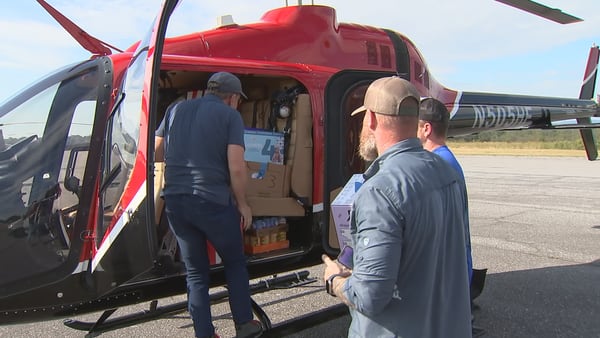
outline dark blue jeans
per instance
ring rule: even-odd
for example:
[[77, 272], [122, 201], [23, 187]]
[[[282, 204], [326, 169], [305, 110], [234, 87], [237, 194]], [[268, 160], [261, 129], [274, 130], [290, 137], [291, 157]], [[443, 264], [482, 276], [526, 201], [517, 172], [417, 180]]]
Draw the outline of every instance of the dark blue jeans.
[[210, 282], [209, 269], [210, 265], [207, 250], [206, 240], [210, 241], [221, 258], [224, 265], [229, 294], [229, 303], [235, 324], [243, 324], [253, 319], [250, 301], [249, 280], [246, 264], [246, 258], [243, 251], [243, 242], [240, 224], [240, 214], [234, 205], [225, 206], [216, 204], [194, 195], [166, 195], [165, 200], [167, 217], [171, 228], [177, 239], [187, 272], [188, 304], [188, 309], [193, 321], [196, 337], [211, 336], [214, 332], [211, 314], [209, 296], [209, 288]]

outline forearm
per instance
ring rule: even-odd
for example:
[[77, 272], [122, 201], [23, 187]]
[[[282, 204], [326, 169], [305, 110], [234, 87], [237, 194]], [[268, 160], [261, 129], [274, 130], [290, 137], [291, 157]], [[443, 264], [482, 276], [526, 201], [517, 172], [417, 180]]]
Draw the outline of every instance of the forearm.
[[230, 169], [231, 190], [238, 205], [247, 205], [246, 195], [247, 175], [245, 166], [240, 168], [234, 168]]
[[247, 206], [246, 195], [247, 173], [247, 165], [244, 159], [244, 147], [237, 145], [228, 145], [228, 168], [230, 176], [230, 181], [231, 189], [238, 206], [238, 208]]
[[355, 308], [355, 305], [345, 296], [344, 291], [344, 286], [349, 277], [344, 277], [340, 276], [333, 279], [332, 284], [332, 288], [334, 295], [338, 298], [345, 304], [351, 308]]
[[154, 161], [157, 162], [163, 162], [164, 160], [164, 138], [162, 137], [157, 137], [159, 136], [155, 137], [155, 148]]

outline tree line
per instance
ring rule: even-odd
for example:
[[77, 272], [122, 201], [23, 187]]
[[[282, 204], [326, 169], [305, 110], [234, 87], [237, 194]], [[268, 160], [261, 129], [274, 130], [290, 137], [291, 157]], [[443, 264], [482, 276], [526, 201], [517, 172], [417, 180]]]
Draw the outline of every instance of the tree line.
[[[477, 143], [492, 142], [507, 143], [537, 143], [541, 148], [552, 149], [583, 149], [583, 145], [579, 131], [575, 129], [567, 130], [547, 130], [535, 129], [533, 130], [495, 131], [484, 132], [477, 134], [453, 137], [451, 140], [454, 142]], [[596, 144], [600, 150], [600, 143], [596, 131], [594, 131]]]

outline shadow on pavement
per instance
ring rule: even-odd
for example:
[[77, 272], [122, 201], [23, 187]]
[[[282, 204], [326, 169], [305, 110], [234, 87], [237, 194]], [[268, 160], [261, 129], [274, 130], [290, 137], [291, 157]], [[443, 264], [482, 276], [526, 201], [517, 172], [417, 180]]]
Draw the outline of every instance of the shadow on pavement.
[[600, 337], [600, 259], [591, 263], [498, 273], [487, 274], [485, 290], [474, 303], [478, 308], [474, 311], [475, 325], [484, 329], [486, 333], [483, 337]]

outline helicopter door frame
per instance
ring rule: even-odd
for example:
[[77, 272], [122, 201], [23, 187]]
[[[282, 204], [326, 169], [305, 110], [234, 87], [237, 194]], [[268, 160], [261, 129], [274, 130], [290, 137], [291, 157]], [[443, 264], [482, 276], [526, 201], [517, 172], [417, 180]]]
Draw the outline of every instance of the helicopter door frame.
[[[323, 206], [325, 215], [331, 215], [330, 206], [338, 190], [343, 187], [353, 173], [362, 173], [366, 167], [365, 162], [357, 156], [357, 150], [362, 123], [362, 119], [357, 117], [350, 117], [350, 113], [356, 108], [362, 105], [366, 89], [371, 82], [382, 77], [397, 75], [392, 72], [383, 72], [352, 70], [343, 70], [333, 75], [328, 81], [324, 92], [325, 112], [324, 127], [326, 131], [324, 153], [325, 165]], [[324, 251], [331, 255], [336, 255], [340, 249], [337, 239], [333, 217], [325, 217], [326, 226], [322, 228], [322, 244]]]
[[175, 0], [165, 0], [159, 13], [145, 38], [141, 40], [133, 56], [124, 78], [115, 107], [107, 122], [102, 170], [103, 174], [98, 192], [99, 206], [96, 233], [95, 252], [88, 268], [92, 275], [96, 293], [102, 294], [118, 287], [153, 268], [158, 251], [154, 218], [154, 203], [152, 198], [154, 189], [152, 182], [153, 176], [154, 133], [157, 104], [159, 71], [168, 21], [179, 1]]

